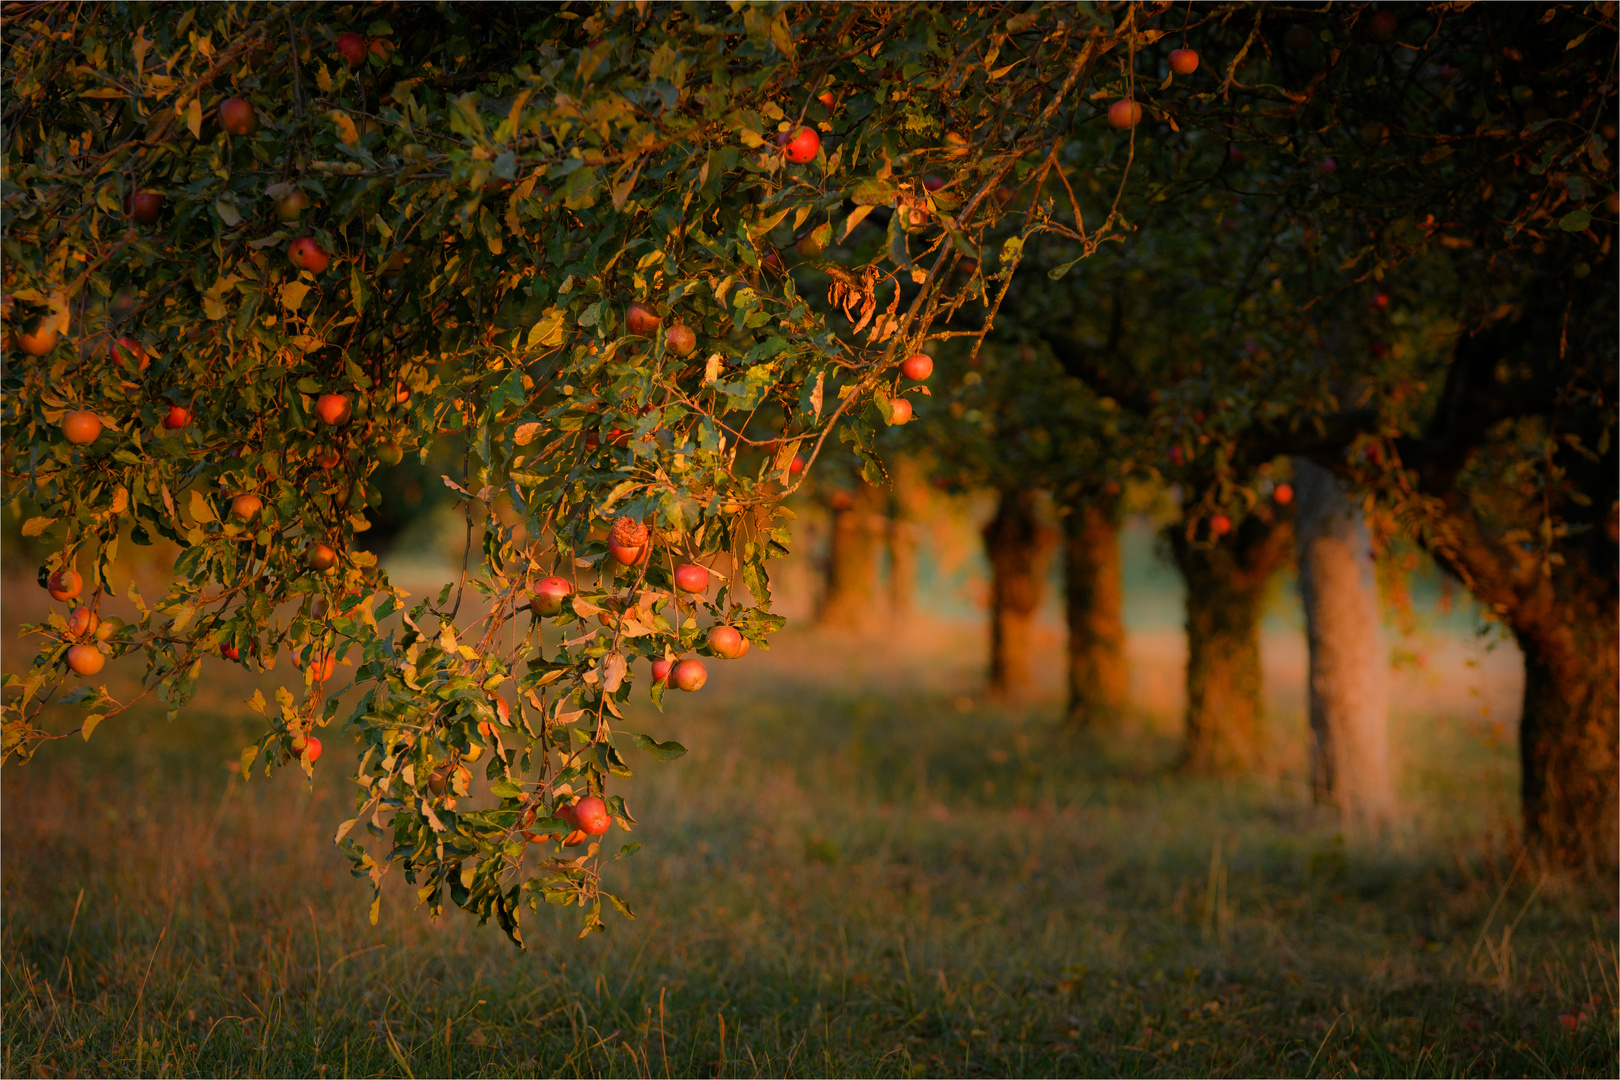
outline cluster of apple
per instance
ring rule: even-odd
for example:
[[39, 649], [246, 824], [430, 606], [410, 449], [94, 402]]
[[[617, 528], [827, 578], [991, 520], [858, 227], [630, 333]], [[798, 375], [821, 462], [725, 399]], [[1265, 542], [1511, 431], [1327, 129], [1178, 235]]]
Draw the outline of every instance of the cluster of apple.
[[[1110, 125], [1116, 129], [1130, 130], [1139, 124], [1143, 116], [1142, 106], [1132, 98], [1126, 97], [1114, 102], [1107, 111], [1107, 118]], [[1169, 66], [1175, 75], [1189, 76], [1198, 69], [1200, 59], [1197, 51], [1187, 48], [1173, 49], [1168, 58]]]
[[[101, 671], [106, 661], [106, 652], [99, 646], [108, 640], [122, 625], [121, 620], [113, 619], [102, 621], [91, 609], [81, 606], [71, 611], [66, 620], [67, 635], [74, 642], [66, 652], [66, 664], [75, 673], [82, 676], [93, 676]], [[60, 602], [72, 601], [80, 596], [83, 585], [81, 576], [73, 569], [63, 568], [48, 577], [45, 586], [50, 596]]]

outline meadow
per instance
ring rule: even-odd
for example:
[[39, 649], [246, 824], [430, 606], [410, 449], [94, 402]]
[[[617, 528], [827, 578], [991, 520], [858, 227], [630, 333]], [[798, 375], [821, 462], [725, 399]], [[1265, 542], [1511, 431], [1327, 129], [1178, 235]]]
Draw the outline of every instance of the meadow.
[[[715, 668], [709, 687], [629, 726], [686, 744], [688, 757], [665, 764], [631, 748], [627, 795], [644, 849], [610, 869], [639, 916], [581, 942], [574, 908], [525, 912], [523, 952], [453, 909], [433, 924], [401, 881], [386, 890], [378, 926], [367, 923], [369, 892], [329, 843], [351, 804], [346, 741], [332, 731], [313, 786], [291, 770], [244, 784], [235, 764], [257, 721], [243, 702], [280, 677], [212, 664], [198, 701], [173, 725], [151, 709], [105, 724], [88, 743], [65, 739], [3, 774], [3, 1075], [404, 1076], [599, 1075], [1615, 1075], [1617, 913], [1613, 891], [1542, 875], [1516, 848], [1515, 659], [1463, 634], [1431, 634], [1423, 664], [1402, 668], [1394, 715], [1404, 820], [1387, 838], [1344, 837], [1304, 789], [1303, 648], [1285, 610], [1271, 621], [1266, 663], [1275, 769], [1242, 783], [1195, 780], [1176, 771], [1180, 633], [1140, 613], [1175, 608], [1136, 589], [1131, 644], [1139, 709], [1124, 731], [1097, 737], [1064, 727], [1055, 674], [1024, 704], [982, 697], [982, 631], [973, 619], [922, 615], [903, 632], [848, 639], [792, 628], [769, 650]], [[29, 582], [6, 579], [6, 653], [16, 656], [14, 627], [41, 607]], [[1049, 619], [1038, 642], [1044, 668], [1056, 671], [1062, 637]]]

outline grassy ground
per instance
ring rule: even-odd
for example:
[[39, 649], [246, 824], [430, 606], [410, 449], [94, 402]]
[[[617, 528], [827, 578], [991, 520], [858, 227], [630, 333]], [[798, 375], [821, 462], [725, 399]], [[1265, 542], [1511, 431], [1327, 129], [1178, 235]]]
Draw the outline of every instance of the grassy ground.
[[[1513, 743], [1460, 666], [1395, 718], [1408, 820], [1381, 844], [1348, 843], [1304, 800], [1293, 765], [1248, 784], [1201, 783], [1174, 773], [1173, 701], [1117, 737], [1089, 739], [1063, 731], [1051, 695], [1016, 709], [977, 700], [974, 634], [937, 625], [905, 651], [799, 635], [717, 672], [705, 691], [643, 726], [692, 750], [673, 765], [635, 754], [629, 794], [646, 848], [613, 871], [641, 917], [580, 943], [570, 908], [528, 914], [525, 953], [456, 913], [430, 925], [402, 889], [388, 893], [378, 928], [366, 922], [367, 893], [328, 841], [349, 805], [343, 742], [333, 733], [312, 789], [291, 771], [244, 785], [231, 769], [252, 728], [247, 679], [220, 665], [196, 706], [173, 726], [150, 714], [106, 723], [88, 745], [65, 741], [3, 776], [3, 1075], [1081, 1075], [1616, 1075], [1615, 895], [1539, 875], [1513, 847]], [[1137, 685], [1176, 685], [1174, 649], [1139, 649]], [[1286, 686], [1273, 713], [1284, 749], [1301, 722]]]

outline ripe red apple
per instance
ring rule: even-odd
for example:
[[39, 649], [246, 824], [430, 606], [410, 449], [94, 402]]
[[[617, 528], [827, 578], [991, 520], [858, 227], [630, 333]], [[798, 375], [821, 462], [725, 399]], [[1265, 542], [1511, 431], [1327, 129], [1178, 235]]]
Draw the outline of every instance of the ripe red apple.
[[1174, 73], [1180, 75], [1189, 75], [1196, 71], [1199, 65], [1199, 56], [1196, 51], [1186, 48], [1181, 48], [1172, 51], [1169, 55], [1169, 66]]
[[626, 326], [630, 333], [642, 336], [650, 336], [661, 323], [661, 318], [650, 306], [640, 302], [632, 302], [626, 310]]
[[750, 643], [735, 628], [727, 625], [717, 625], [712, 627], [707, 636], [708, 645], [713, 653], [723, 659], [732, 659], [739, 658], [747, 653]]
[[789, 474], [795, 476], [803, 472], [805, 465], [805, 460], [801, 455], [796, 455], [790, 462], [788, 468]]
[[256, 495], [249, 493], [236, 495], [232, 500], [230, 511], [232, 516], [242, 521], [251, 521], [262, 509], [262, 500]]
[[13, 338], [16, 345], [23, 353], [34, 356], [44, 356], [55, 347], [59, 335], [54, 323], [43, 319], [33, 333], [22, 330], [14, 331]]
[[1390, 303], [1390, 298], [1387, 293], [1380, 291], [1373, 296], [1371, 304], [1380, 309], [1387, 309]]
[[1318, 172], [1325, 176], [1333, 174], [1337, 169], [1337, 164], [1334, 158], [1330, 157], [1326, 157], [1318, 164]]
[[923, 185], [926, 191], [931, 192], [937, 191], [943, 188], [946, 182], [943, 178], [933, 174], [929, 174], [923, 178]]
[[1369, 22], [1369, 31], [1378, 41], [1388, 41], [1393, 38], [1398, 29], [1398, 19], [1394, 12], [1386, 9], [1376, 12]]
[[1120, 99], [1110, 106], [1107, 113], [1108, 121], [1113, 127], [1123, 130], [1131, 129], [1139, 123], [1142, 117], [1142, 106], [1130, 99]]
[[1273, 495], [1274, 501], [1279, 505], [1285, 506], [1290, 504], [1293, 500], [1294, 496], [1294, 491], [1291, 485], [1287, 483], [1280, 483], [1274, 488]]
[[277, 219], [283, 222], [296, 222], [301, 218], [302, 212], [310, 207], [311, 200], [308, 194], [301, 189], [295, 189], [286, 195], [275, 200], [274, 206]]
[[907, 357], [902, 364], [902, 373], [906, 378], [916, 381], [922, 381], [927, 379], [931, 376], [933, 369], [933, 359], [925, 353], [916, 353]]
[[315, 410], [320, 419], [329, 425], [336, 426], [347, 422], [352, 412], [352, 404], [348, 396], [343, 394], [329, 393], [320, 396], [316, 403]]
[[1217, 536], [1223, 536], [1229, 533], [1232, 528], [1232, 523], [1230, 518], [1224, 514], [1216, 514], [1211, 519], [1210, 524], [1212, 533]]
[[156, 221], [160, 214], [165, 201], [165, 196], [158, 192], [143, 190], [136, 190], [125, 201], [125, 214], [138, 224], [150, 224]]
[[685, 659], [675, 665], [670, 675], [671, 682], [678, 689], [689, 692], [695, 692], [705, 685], [707, 677], [706, 667], [698, 659]]
[[667, 658], [659, 658], [651, 661], [651, 672], [653, 684], [667, 683], [671, 670], [675, 665], [675, 661]]
[[591, 836], [603, 835], [610, 828], [612, 820], [602, 799], [595, 796], [585, 796], [574, 807], [574, 816], [580, 830]]
[[709, 573], [708, 569], [702, 566], [694, 564], [684, 564], [676, 568], [674, 575], [675, 584], [678, 589], [690, 593], [701, 593], [705, 591], [708, 585]]
[[335, 43], [337, 49], [349, 67], [355, 67], [364, 63], [368, 52], [368, 45], [366, 37], [354, 32], [345, 32], [338, 36]]
[[335, 672], [335, 654], [327, 653], [313, 659], [310, 665], [310, 669], [313, 680], [317, 683], [323, 683], [329, 680]]
[[126, 358], [136, 360], [139, 371], [145, 371], [149, 365], [150, 358], [140, 341], [126, 336], [118, 338], [110, 344], [108, 350], [109, 358], [118, 363]]
[[306, 270], [313, 274], [321, 274], [330, 264], [330, 257], [313, 237], [303, 237], [293, 241], [288, 247], [288, 257], [292, 265], [301, 270]]
[[311, 764], [318, 760], [322, 751], [322, 745], [319, 739], [312, 735], [302, 735], [294, 737], [291, 741], [291, 746], [294, 753], [303, 756], [306, 752]]
[[162, 426], [169, 430], [177, 430], [185, 427], [190, 424], [192, 417], [191, 411], [179, 405], [171, 405], [168, 412], [162, 420]]
[[372, 56], [376, 57], [380, 60], [386, 62], [390, 54], [390, 48], [389, 43], [382, 39], [378, 38], [371, 38], [368, 44], [368, 50]]
[[323, 470], [330, 470], [336, 467], [341, 461], [341, 456], [335, 448], [329, 447], [324, 447], [316, 451], [312, 459], [317, 466]]
[[628, 517], [620, 517], [614, 523], [610, 532], [608, 545], [610, 553], [616, 561], [625, 566], [633, 565], [640, 561], [649, 549], [648, 541], [649, 532], [646, 526]]
[[221, 647], [221, 656], [228, 660], [234, 661], [238, 660], [240, 656], [240, 652], [237, 646], [233, 644], [226, 644]]
[[93, 676], [103, 669], [106, 659], [105, 655], [94, 645], [81, 643], [70, 647], [66, 655], [68, 666], [72, 671], [81, 676]]
[[836, 512], [844, 512], [853, 508], [854, 500], [850, 492], [840, 489], [833, 492], [829, 499], [829, 505]]
[[259, 125], [252, 105], [243, 98], [228, 98], [219, 107], [220, 126], [230, 135], [250, 135]]
[[47, 579], [46, 586], [49, 596], [58, 601], [66, 601], [76, 598], [82, 590], [82, 579], [76, 571], [69, 569], [60, 569]]
[[322, 572], [330, 569], [337, 564], [337, 554], [334, 549], [327, 544], [316, 542], [309, 546], [306, 557], [307, 564], [311, 569]]
[[62, 430], [68, 441], [78, 445], [87, 445], [94, 442], [99, 436], [102, 426], [99, 417], [91, 411], [77, 410], [66, 414], [61, 421]]
[[543, 616], [554, 616], [562, 612], [565, 600], [573, 593], [573, 587], [567, 580], [561, 577], [554, 576], [543, 579], [535, 585], [531, 594], [531, 610]]
[[817, 100], [830, 110], [835, 106], [836, 99], [833, 93], [829, 90], [817, 94]]
[[896, 397], [889, 400], [890, 410], [890, 422], [892, 426], [900, 426], [909, 422], [913, 416], [913, 409], [909, 400], [902, 397]]
[[810, 127], [802, 125], [792, 131], [781, 133], [778, 137], [778, 143], [782, 148], [785, 159], [792, 164], [802, 164], [814, 160], [820, 151], [821, 141], [816, 131]]
[[87, 608], [81, 607], [74, 610], [66, 620], [68, 633], [74, 637], [82, 637], [93, 633], [99, 622], [98, 616]]
[[695, 333], [689, 328], [683, 325], [674, 325], [666, 332], [665, 338], [666, 345], [680, 356], [689, 356], [697, 348], [697, 341]]
[[975, 258], [964, 256], [958, 260], [955, 266], [955, 272], [960, 275], [970, 277], [978, 271], [979, 265], [979, 260]]

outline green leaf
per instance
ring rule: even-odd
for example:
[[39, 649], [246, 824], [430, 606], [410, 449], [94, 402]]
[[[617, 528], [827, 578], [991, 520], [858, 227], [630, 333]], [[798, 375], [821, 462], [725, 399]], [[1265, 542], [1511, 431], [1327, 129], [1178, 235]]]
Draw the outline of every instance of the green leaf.
[[88, 742], [94, 729], [105, 718], [105, 714], [91, 714], [86, 717], [81, 726], [81, 734], [84, 741]]
[[1568, 232], [1582, 232], [1590, 226], [1592, 219], [1591, 213], [1583, 208], [1568, 213], [1561, 218], [1558, 223], [1561, 229]]
[[629, 732], [630, 736], [635, 743], [659, 760], [668, 761], [674, 760], [684, 755], [687, 751], [685, 747], [674, 741], [660, 743], [649, 736], [644, 734]]

